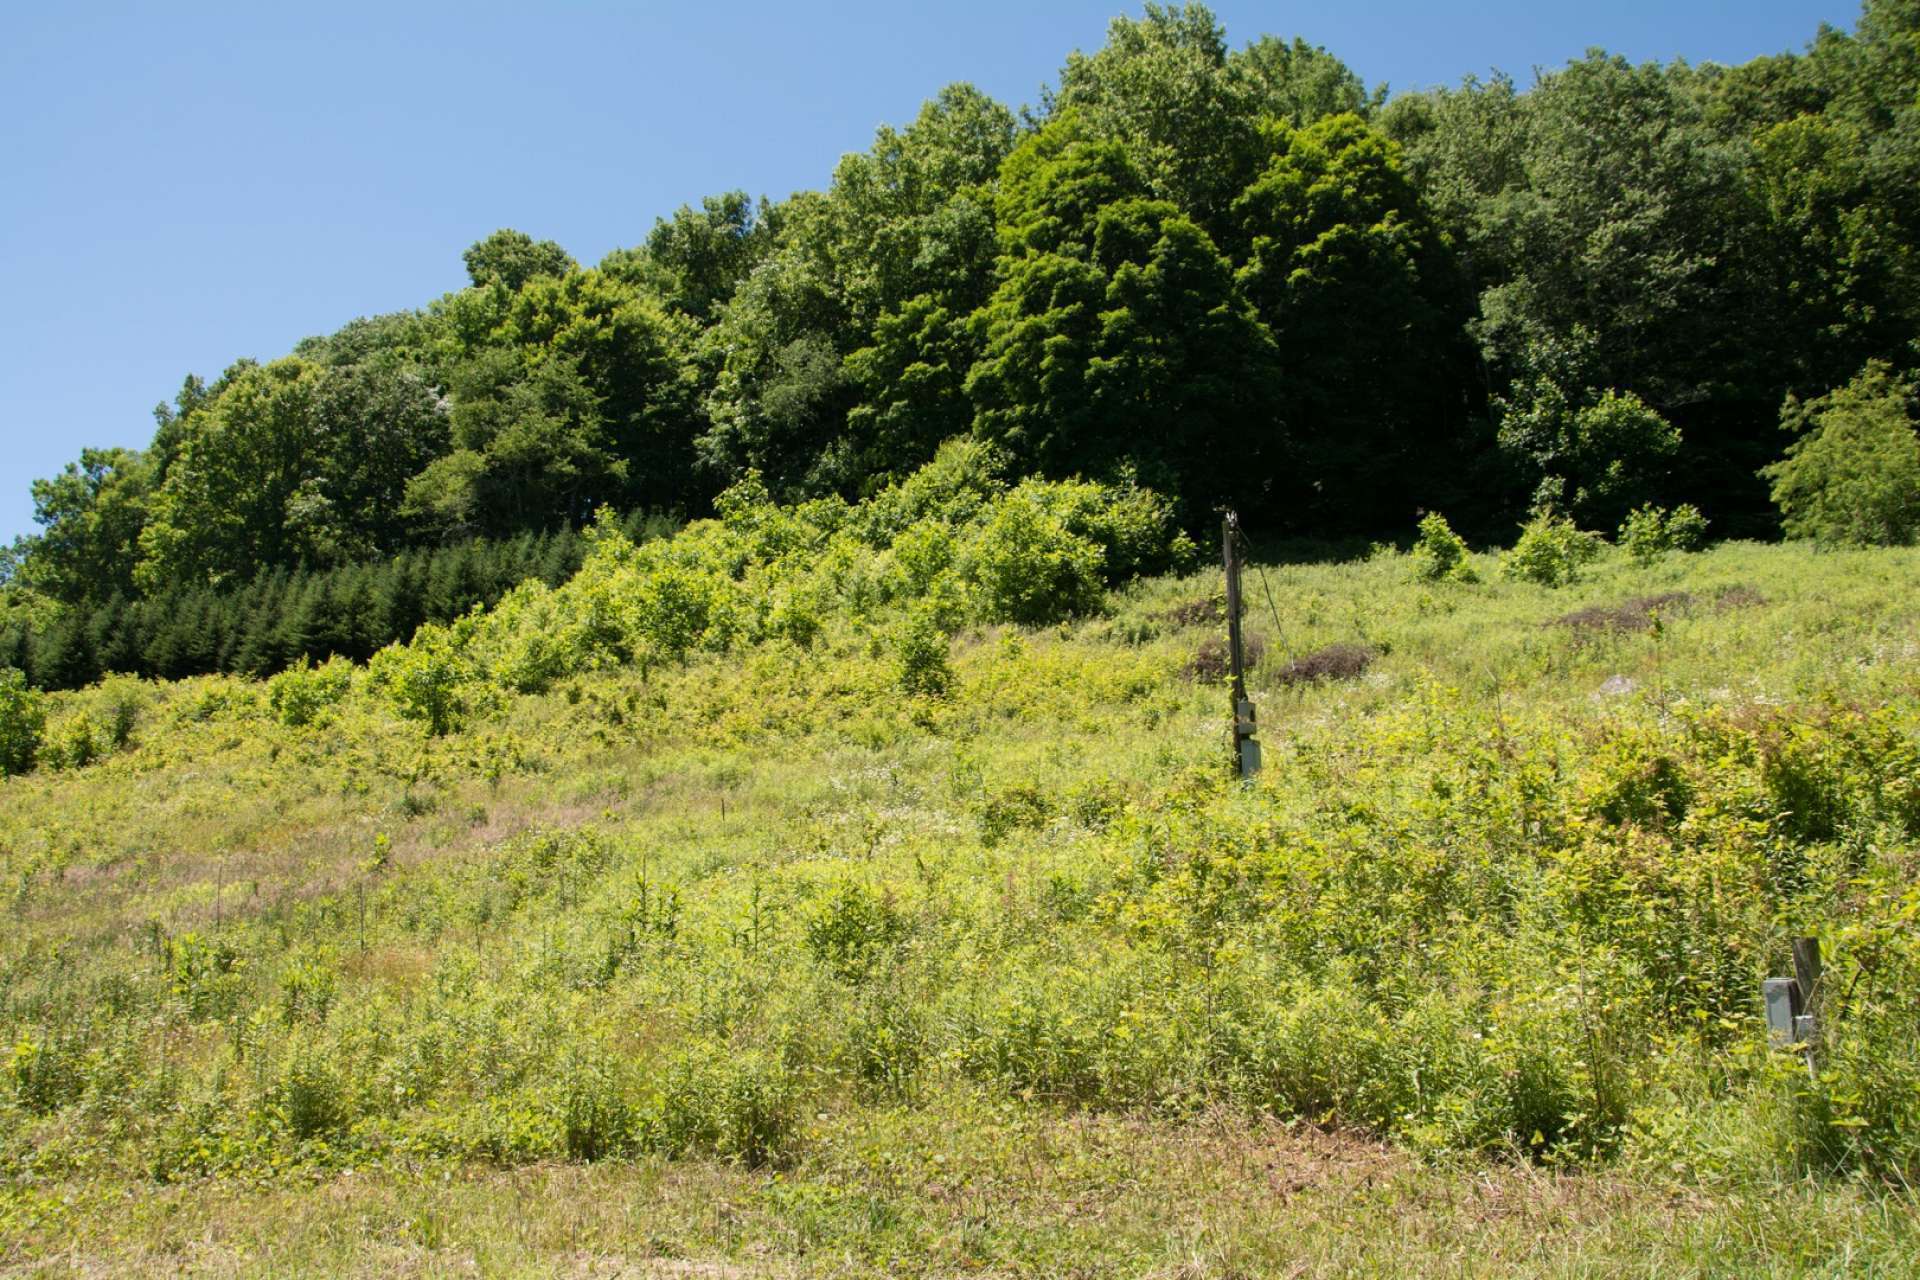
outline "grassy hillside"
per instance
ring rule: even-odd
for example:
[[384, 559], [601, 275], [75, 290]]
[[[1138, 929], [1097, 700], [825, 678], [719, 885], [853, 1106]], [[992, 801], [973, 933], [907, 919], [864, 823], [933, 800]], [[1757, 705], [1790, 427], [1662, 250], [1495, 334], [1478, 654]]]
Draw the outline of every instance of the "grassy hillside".
[[[932, 622], [913, 592], [870, 611], [821, 604], [816, 626], [746, 625], [738, 642], [541, 665], [521, 642], [580, 621], [585, 594], [514, 605], [536, 622], [474, 661], [547, 678], [471, 683], [446, 724], [420, 711], [405, 653], [356, 672], [103, 686], [53, 699], [42, 766], [0, 782], [0, 1272], [176, 1268], [209, 1273], [844, 1274], [1908, 1274], [1920, 1256], [1920, 1000], [1920, 554], [1730, 545], [1641, 567], [1615, 552], [1561, 590], [1502, 580], [1480, 556], [1481, 584], [1419, 582], [1407, 556], [1267, 569], [1248, 580], [1266, 772], [1244, 787], [1226, 776], [1216, 572], [1140, 580], [1076, 621], [1026, 628], [957, 607]], [[1829, 989], [1818, 1071], [1766, 1047], [1758, 989], [1803, 931], [1824, 941]]]

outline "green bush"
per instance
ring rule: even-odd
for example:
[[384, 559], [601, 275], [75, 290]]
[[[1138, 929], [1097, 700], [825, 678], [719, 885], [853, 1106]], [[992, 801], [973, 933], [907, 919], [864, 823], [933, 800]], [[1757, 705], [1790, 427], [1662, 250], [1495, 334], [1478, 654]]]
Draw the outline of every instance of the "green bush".
[[263, 1106], [264, 1117], [270, 1127], [297, 1142], [340, 1137], [353, 1117], [348, 1090], [323, 1047], [298, 1035], [289, 1042], [285, 1058], [267, 1088]]
[[949, 640], [931, 609], [916, 606], [896, 627], [893, 636], [896, 681], [902, 690], [910, 694], [943, 695], [951, 688], [954, 676], [948, 657]]
[[1600, 371], [1595, 362], [1597, 334], [1577, 324], [1571, 332], [1555, 337], [1535, 335], [1514, 352], [1519, 361], [1505, 396], [1495, 395], [1498, 446], [1525, 472], [1532, 472], [1543, 486], [1557, 491], [1568, 512], [1583, 520], [1612, 524], [1648, 495], [1681, 450], [1680, 432], [1633, 392], [1599, 388], [1593, 379]]
[[1033, 784], [1018, 784], [985, 799], [978, 816], [979, 837], [985, 846], [994, 847], [1015, 830], [1043, 828], [1050, 820], [1054, 811], [1053, 803], [1046, 793]]
[[0, 670], [0, 776], [29, 772], [36, 762], [45, 728], [46, 719], [42, 694], [28, 687], [22, 672], [9, 668]]
[[991, 444], [964, 436], [945, 441], [928, 464], [860, 505], [848, 526], [855, 535], [874, 548], [887, 546], [912, 525], [928, 519], [956, 529], [970, 523], [989, 500], [1007, 489], [1002, 476], [1008, 467], [1005, 457]]
[[44, 762], [56, 768], [78, 769], [89, 765], [105, 753], [100, 730], [89, 713], [82, 711], [75, 714], [59, 725], [49, 734], [43, 750]]
[[812, 956], [842, 981], [859, 984], [872, 976], [887, 962], [905, 934], [905, 922], [894, 902], [862, 886], [850, 883], [843, 886], [812, 915], [805, 928], [806, 945]]
[[1043, 625], [1096, 610], [1103, 600], [1104, 553], [1099, 545], [1070, 531], [1059, 515], [1049, 509], [1039, 490], [1029, 485], [995, 504], [985, 525], [969, 543], [962, 558], [963, 573], [977, 592], [984, 620]]
[[1915, 389], [1895, 379], [1887, 365], [1874, 361], [1844, 387], [1804, 405], [1790, 398], [1782, 413], [1783, 425], [1802, 434], [1788, 447], [1786, 457], [1760, 473], [1772, 482], [1772, 499], [1781, 512], [1787, 536], [1831, 546], [1906, 545], [1920, 535], [1920, 437], [1916, 437]]
[[106, 677], [95, 687], [75, 695], [69, 703], [70, 715], [43, 733], [38, 759], [41, 764], [57, 768], [81, 769], [127, 746], [148, 697], [147, 687], [137, 678], [115, 675]]
[[303, 655], [293, 666], [269, 679], [267, 686], [269, 709], [276, 719], [288, 726], [298, 727], [313, 724], [345, 697], [350, 687], [353, 668], [351, 662], [335, 657], [316, 667]]
[[[944, 655], [946, 637], [971, 622], [1048, 624], [1101, 609], [1110, 580], [1177, 566], [1193, 554], [1165, 499], [1140, 486], [1029, 480], [1010, 490], [987, 465], [992, 451], [955, 445], [907, 480], [854, 507], [834, 498], [781, 507], [751, 475], [721, 496], [719, 520], [698, 521], [669, 538], [637, 546], [604, 511], [587, 535], [588, 551], [578, 572], [558, 589], [530, 581], [507, 593], [493, 609], [468, 615], [449, 627], [423, 625], [411, 643], [381, 650], [370, 664], [369, 688], [384, 693], [401, 717], [426, 724], [430, 737], [449, 734], [502, 691], [539, 694], [567, 677], [636, 662], [646, 667], [778, 640], [809, 649], [837, 618], [874, 630], [895, 647], [897, 684], [912, 693], [939, 693], [952, 683]], [[303, 667], [273, 683], [275, 715], [302, 717], [339, 681]]]
[[1468, 545], [1452, 529], [1440, 513], [1430, 513], [1421, 520], [1412, 553], [1417, 576], [1426, 580], [1471, 583], [1479, 580], [1470, 562]]
[[555, 1101], [564, 1152], [570, 1160], [592, 1161], [631, 1154], [639, 1143], [640, 1118], [624, 1063], [618, 1057], [592, 1048], [569, 1048], [556, 1068]]
[[185, 932], [164, 942], [162, 949], [165, 975], [170, 992], [191, 1019], [219, 1019], [231, 1015], [243, 999], [248, 985], [243, 960], [231, 945], [222, 941], [210, 941], [193, 932]]
[[878, 984], [868, 989], [857, 1014], [848, 1024], [846, 1037], [849, 1054], [859, 1079], [885, 1096], [910, 1097], [930, 1048], [931, 1034], [926, 1015], [918, 1003]]
[[1575, 414], [1576, 452], [1584, 464], [1577, 473], [1581, 483], [1574, 489], [1573, 510], [1584, 518], [1600, 520], [1618, 516], [1638, 491], [1643, 492], [1679, 451], [1681, 440], [1677, 430], [1634, 393], [1608, 390], [1595, 402]]
[[1114, 486], [1075, 480], [1062, 482], [1024, 481], [1014, 496], [1028, 495], [1045, 505], [1073, 535], [1085, 538], [1102, 549], [1104, 579], [1111, 584], [1139, 576], [1185, 569], [1198, 552], [1190, 537], [1176, 528], [1172, 504], [1157, 492], [1142, 488], [1129, 477]]
[[1703, 544], [1708, 522], [1698, 509], [1690, 504], [1683, 504], [1671, 510], [1648, 504], [1631, 511], [1619, 528], [1618, 543], [1643, 568], [1670, 551], [1695, 551]]
[[78, 1099], [85, 1090], [85, 1076], [82, 1068], [85, 1045], [80, 1038], [65, 1032], [38, 1037], [24, 1035], [14, 1043], [6, 1058], [5, 1070], [18, 1106], [30, 1113], [49, 1114]]
[[1691, 504], [1682, 504], [1667, 513], [1666, 534], [1669, 545], [1674, 551], [1691, 552], [1700, 550], [1705, 544], [1709, 522], [1699, 509]]
[[896, 599], [914, 600], [920, 597], [952, 566], [956, 552], [955, 532], [949, 524], [935, 520], [922, 520], [908, 527], [893, 541], [891, 548], [893, 568], [888, 581], [889, 595]]
[[676, 662], [696, 648], [726, 649], [731, 630], [723, 606], [731, 585], [707, 569], [679, 563], [665, 563], [642, 575], [634, 585], [628, 604], [634, 632], [656, 655]]
[[395, 711], [403, 718], [424, 724], [429, 735], [438, 738], [462, 726], [476, 702], [476, 675], [455, 631], [429, 623], [421, 628], [410, 644], [390, 646], [376, 654], [370, 664], [370, 680], [374, 687], [384, 690]]
[[99, 715], [108, 750], [117, 751], [127, 746], [132, 740], [133, 732], [150, 697], [150, 685], [136, 677], [125, 675], [107, 675], [98, 683], [93, 698], [94, 706]]
[[1547, 509], [1539, 512], [1524, 526], [1515, 544], [1501, 560], [1502, 576], [1550, 587], [1564, 586], [1576, 581], [1582, 568], [1599, 557], [1603, 545], [1597, 535], [1579, 530], [1572, 521]]
[[743, 1050], [721, 1043], [697, 1042], [686, 1047], [668, 1066], [665, 1086], [649, 1125], [652, 1143], [670, 1154], [712, 1154], [753, 1167], [777, 1163], [791, 1153], [797, 1124], [797, 1109], [793, 1077], [777, 1056], [763, 1049]]

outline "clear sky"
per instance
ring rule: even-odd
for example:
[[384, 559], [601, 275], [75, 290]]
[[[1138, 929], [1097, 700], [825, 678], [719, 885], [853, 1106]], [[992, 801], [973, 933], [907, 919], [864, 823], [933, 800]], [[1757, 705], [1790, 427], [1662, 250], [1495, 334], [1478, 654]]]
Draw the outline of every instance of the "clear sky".
[[[760, 0], [628, 4], [196, 3], [22, 4], [10, 9], [0, 45], [0, 543], [33, 528], [28, 486], [92, 445], [144, 446], [152, 434], [151, 410], [191, 371], [211, 378], [238, 356], [270, 359], [357, 316], [417, 306], [465, 283], [460, 251], [501, 225], [557, 240], [584, 263], [643, 238], [657, 215], [731, 187], [776, 197], [823, 184], [841, 153], [866, 147], [879, 123], [905, 123], [942, 84], [965, 79], [1012, 105], [1034, 101], [1071, 49], [1097, 49], [1111, 15], [1139, 12], [1137, 0], [971, 0], [967, 3]], [[1221, 0], [1212, 6], [1236, 47], [1266, 32], [1325, 45], [1369, 82], [1414, 89], [1500, 69], [1524, 81], [1597, 45], [1632, 58], [1731, 62], [1805, 46], [1823, 22], [1850, 28], [1858, 0], [1455, 0], [1347, 0], [1344, 4]]]

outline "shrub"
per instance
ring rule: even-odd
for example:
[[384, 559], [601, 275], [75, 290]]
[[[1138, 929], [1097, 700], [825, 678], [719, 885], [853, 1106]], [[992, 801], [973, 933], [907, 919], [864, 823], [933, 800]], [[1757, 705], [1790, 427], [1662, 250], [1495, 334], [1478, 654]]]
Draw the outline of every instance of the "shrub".
[[1006, 484], [1000, 477], [1007, 468], [1007, 460], [993, 445], [968, 437], [957, 437], [942, 444], [931, 461], [900, 483], [887, 488], [860, 506], [850, 526], [856, 535], [874, 547], [886, 546], [912, 524], [929, 518], [956, 527], [967, 524], [993, 496], [1005, 492]]
[[78, 1037], [63, 1032], [39, 1039], [24, 1035], [14, 1043], [5, 1060], [5, 1071], [18, 1105], [30, 1113], [50, 1114], [80, 1097], [86, 1087], [82, 1065], [84, 1045]]
[[1685, 503], [1671, 511], [1646, 503], [1629, 514], [1619, 528], [1619, 544], [1643, 567], [1651, 564], [1668, 551], [1693, 551], [1703, 544], [1708, 522], [1695, 506]]
[[1519, 353], [1519, 365], [1506, 398], [1495, 399], [1499, 447], [1521, 466], [1568, 495], [1568, 509], [1580, 518], [1610, 523], [1617, 520], [1652, 488], [1681, 448], [1680, 432], [1633, 392], [1608, 389], [1597, 393], [1596, 335], [1579, 326], [1563, 337], [1531, 339]]
[[1905, 545], [1920, 535], [1920, 437], [1915, 437], [1914, 388], [1896, 381], [1886, 364], [1872, 362], [1846, 386], [1803, 406], [1791, 397], [1782, 412], [1783, 426], [1803, 432], [1788, 448], [1785, 458], [1760, 472], [1772, 482], [1772, 499], [1780, 510], [1787, 535], [1833, 546]]
[[635, 1146], [639, 1122], [621, 1062], [615, 1056], [589, 1049], [569, 1048], [558, 1067], [556, 1109], [565, 1155], [574, 1160], [593, 1161], [631, 1153]]
[[865, 1083], [895, 1097], [909, 1096], [929, 1048], [929, 1030], [926, 1017], [916, 1003], [884, 988], [872, 989], [847, 1029], [848, 1048], [858, 1077]]
[[585, 669], [590, 663], [580, 615], [594, 613], [592, 606], [568, 614], [557, 606], [555, 593], [543, 582], [529, 579], [508, 592], [489, 615], [487, 631], [490, 639], [487, 667], [493, 679], [504, 688], [523, 693], [544, 693], [554, 682]]
[[989, 520], [970, 542], [963, 558], [964, 574], [977, 591], [985, 620], [1043, 625], [1097, 609], [1103, 599], [1104, 552], [1097, 544], [1070, 531], [1058, 515], [1049, 510], [1036, 487], [1029, 485], [995, 504]]
[[948, 636], [939, 626], [931, 610], [917, 607], [895, 628], [893, 643], [897, 684], [909, 694], [941, 695], [948, 691], [953, 681], [953, 672], [948, 660]]
[[1647, 504], [1630, 512], [1618, 530], [1618, 542], [1640, 566], [1650, 565], [1667, 550], [1664, 509]]
[[384, 690], [397, 713], [403, 718], [423, 723], [430, 736], [442, 736], [463, 725], [472, 707], [474, 675], [451, 630], [431, 623], [422, 627], [409, 645], [393, 645], [375, 654], [369, 668], [374, 685]]
[[777, 1056], [763, 1050], [739, 1050], [725, 1044], [698, 1041], [679, 1053], [666, 1071], [666, 1085], [651, 1127], [655, 1142], [672, 1154], [706, 1152], [753, 1167], [775, 1163], [789, 1153], [798, 1117], [791, 1077]]
[[294, 665], [268, 680], [268, 699], [270, 712], [284, 725], [298, 727], [312, 724], [347, 694], [351, 682], [352, 664], [343, 658], [335, 656], [316, 668], [304, 654]]
[[804, 931], [808, 951], [840, 980], [857, 984], [865, 981], [888, 961], [905, 933], [905, 921], [891, 900], [855, 883], [842, 886], [809, 920]]
[[635, 633], [661, 658], [678, 661], [697, 647], [725, 648], [727, 628], [722, 598], [730, 585], [716, 574], [688, 565], [668, 563], [643, 574], [635, 584], [629, 598], [629, 616]]
[[1198, 552], [1191, 538], [1175, 526], [1172, 504], [1157, 492], [1140, 487], [1130, 475], [1114, 486], [1083, 481], [1047, 482], [1029, 479], [1014, 492], [1038, 498], [1074, 535], [1084, 537], [1102, 549], [1105, 578], [1111, 583], [1142, 575], [1186, 568]]
[[296, 1037], [290, 1044], [284, 1062], [267, 1089], [263, 1108], [269, 1122], [297, 1142], [333, 1137], [344, 1131], [352, 1117], [345, 1084], [323, 1050]]
[[100, 733], [90, 714], [83, 711], [69, 718], [51, 734], [44, 753], [46, 762], [57, 768], [83, 768], [104, 754]]
[[136, 677], [124, 675], [106, 675], [99, 683], [94, 704], [100, 716], [108, 750], [118, 750], [128, 745], [148, 698], [148, 686]]
[[1641, 492], [1678, 452], [1681, 443], [1678, 431], [1634, 393], [1608, 390], [1594, 403], [1575, 413], [1574, 424], [1582, 483], [1575, 491], [1575, 512], [1593, 518], [1617, 517], [1638, 488]]
[[[1201, 642], [1183, 669], [1190, 678], [1207, 683], [1218, 683], [1226, 680], [1230, 672], [1230, 651], [1227, 639], [1219, 636], [1210, 636]], [[1265, 653], [1264, 641], [1258, 634], [1243, 633], [1242, 653], [1244, 668], [1249, 671], [1259, 664]]]
[[938, 521], [926, 520], [916, 523], [902, 532], [892, 543], [893, 570], [887, 585], [894, 598], [914, 599], [926, 591], [954, 562], [955, 544], [952, 527]]
[[1571, 520], [1556, 514], [1550, 509], [1543, 509], [1523, 527], [1520, 536], [1501, 562], [1501, 573], [1506, 577], [1550, 587], [1568, 585], [1576, 580], [1581, 569], [1599, 556], [1603, 545], [1596, 535], [1577, 529]]
[[1430, 513], [1421, 520], [1413, 550], [1413, 555], [1417, 576], [1426, 580], [1470, 583], [1478, 581], [1478, 576], [1471, 566], [1467, 544], [1452, 529], [1440, 513]]
[[42, 694], [28, 687], [21, 672], [10, 668], [0, 670], [0, 776], [27, 772], [35, 765], [45, 728], [45, 715]]
[[230, 1015], [239, 1005], [245, 984], [244, 963], [233, 947], [223, 941], [210, 941], [193, 932], [186, 932], [164, 942], [163, 957], [165, 974], [170, 991], [190, 1016], [196, 1019], [217, 1019]]
[[1667, 513], [1666, 532], [1668, 543], [1673, 550], [1685, 552], [1697, 551], [1705, 545], [1707, 529], [1709, 522], [1693, 504], [1682, 504]]
[[1008, 835], [1018, 829], [1038, 829], [1046, 825], [1053, 813], [1053, 804], [1046, 793], [1033, 784], [1019, 784], [988, 798], [980, 810], [978, 821], [981, 843], [987, 847], [995, 847]]

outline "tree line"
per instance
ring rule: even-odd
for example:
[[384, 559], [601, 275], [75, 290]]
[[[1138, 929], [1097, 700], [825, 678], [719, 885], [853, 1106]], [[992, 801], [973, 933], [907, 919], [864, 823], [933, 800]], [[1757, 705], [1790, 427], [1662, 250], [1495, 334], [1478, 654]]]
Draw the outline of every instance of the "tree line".
[[[121, 593], [37, 613], [0, 616], [0, 668], [17, 667], [34, 686], [51, 689], [83, 688], [109, 672], [168, 679], [214, 673], [273, 674], [305, 657], [320, 661], [336, 655], [363, 662], [388, 644], [408, 640], [423, 623], [448, 623], [478, 607], [492, 607], [517, 584], [534, 579], [556, 587], [572, 577], [584, 559], [588, 541], [580, 530], [565, 528], [501, 539], [472, 538], [449, 546], [408, 549], [388, 559], [334, 567], [274, 567], [236, 585], [222, 587], [193, 582], [170, 584], [146, 595]], [[617, 522], [625, 536], [639, 541], [666, 531], [672, 522], [639, 515]]]
[[[909, 124], [844, 157], [824, 187], [775, 202], [730, 191], [660, 218], [641, 244], [582, 267], [558, 245], [503, 229], [465, 251], [470, 285], [414, 311], [357, 320], [266, 364], [241, 359], [212, 381], [187, 377], [144, 450], [94, 449], [32, 490], [41, 531], [7, 553], [11, 617], [36, 600], [33, 631], [84, 632], [107, 667], [138, 649], [147, 671], [292, 653], [302, 626], [274, 624], [272, 643], [160, 641], [202, 599], [292, 616], [268, 582], [401, 581], [402, 554], [582, 525], [598, 507], [705, 514], [716, 494], [754, 470], [780, 498], [868, 495], [910, 473], [955, 435], [992, 442], [1024, 473], [1139, 482], [1169, 495], [1196, 529], [1223, 503], [1276, 534], [1404, 534], [1424, 510], [1445, 509], [1464, 532], [1498, 536], [1543, 504], [1605, 529], [1645, 502], [1697, 504], [1722, 536], [1778, 533], [1781, 459], [1819, 423], [1804, 408], [1865, 377], [1907, 426], [1920, 344], [1920, 0], [1868, 0], [1853, 31], [1822, 28], [1805, 49], [1739, 65], [1635, 64], [1595, 51], [1523, 88], [1504, 76], [1388, 97], [1323, 48], [1266, 36], [1235, 50], [1204, 6], [1159, 6], [1113, 23], [1104, 48], [1071, 55], [1039, 103], [1018, 113], [964, 84], [942, 89]], [[32, 656], [36, 674], [91, 663]]]

